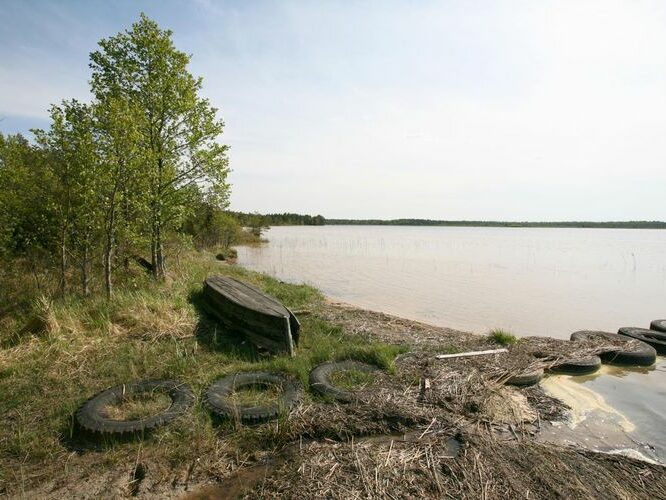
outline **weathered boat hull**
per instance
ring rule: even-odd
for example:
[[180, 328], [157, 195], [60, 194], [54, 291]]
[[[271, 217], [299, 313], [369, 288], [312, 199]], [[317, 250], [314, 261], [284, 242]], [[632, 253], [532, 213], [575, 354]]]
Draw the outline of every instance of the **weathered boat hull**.
[[209, 311], [219, 319], [226, 328], [240, 333], [257, 346], [274, 353], [288, 353], [293, 356], [295, 347], [298, 343], [300, 330], [300, 324], [291, 311], [277, 300], [258, 289], [248, 284], [230, 277], [220, 276], [211, 276], [204, 281], [204, 294]]

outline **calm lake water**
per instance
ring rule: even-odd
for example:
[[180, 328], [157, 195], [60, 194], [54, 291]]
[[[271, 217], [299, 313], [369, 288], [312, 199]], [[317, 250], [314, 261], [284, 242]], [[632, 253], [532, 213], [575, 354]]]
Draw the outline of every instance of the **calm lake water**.
[[[533, 335], [566, 338], [574, 331], [584, 329], [615, 331], [622, 326], [647, 326], [651, 320], [666, 317], [666, 231], [654, 230], [362, 226], [288, 226], [271, 228], [266, 235], [270, 242], [260, 247], [238, 247], [239, 263], [251, 269], [268, 273], [286, 281], [311, 283], [329, 296], [352, 304], [442, 326], [481, 333], [497, 327], [507, 329], [521, 336]], [[654, 445], [656, 456], [666, 462], [666, 367], [662, 358], [652, 370], [611, 372], [598, 377], [572, 379], [570, 386], [579, 385], [592, 390], [636, 425], [629, 438]]]
[[498, 326], [520, 335], [544, 335], [567, 339], [574, 330], [589, 329], [615, 331], [622, 326], [646, 326], [653, 319], [666, 316], [666, 231], [648, 230], [418, 227], [356, 226], [291, 226], [271, 228], [267, 233], [268, 244], [259, 248], [239, 247], [239, 262], [249, 268], [266, 272], [288, 281], [311, 283], [331, 297], [369, 308], [458, 329], [482, 332]]

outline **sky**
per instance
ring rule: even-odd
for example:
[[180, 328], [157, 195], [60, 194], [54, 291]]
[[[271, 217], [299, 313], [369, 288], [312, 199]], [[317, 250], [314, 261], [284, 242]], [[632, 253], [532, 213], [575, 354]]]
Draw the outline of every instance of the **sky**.
[[88, 56], [99, 40], [129, 28], [142, 11], [171, 31], [177, 48], [192, 55], [191, 72], [204, 78], [204, 92], [227, 124], [220, 141], [230, 146], [231, 209], [246, 211], [311, 213], [331, 218], [424, 218], [458, 220], [666, 220], [666, 2], [635, 0], [392, 1], [315, 1], [115, 0], [0, 0], [0, 131], [8, 134], [48, 127], [48, 106], [67, 98], [90, 99]]

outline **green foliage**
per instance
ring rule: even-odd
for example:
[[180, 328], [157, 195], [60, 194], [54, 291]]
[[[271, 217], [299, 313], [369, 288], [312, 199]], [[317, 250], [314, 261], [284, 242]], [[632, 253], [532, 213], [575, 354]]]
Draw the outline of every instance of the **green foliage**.
[[239, 221], [241, 225], [252, 228], [256, 227], [261, 228], [277, 225], [322, 225], [326, 224], [326, 219], [320, 215], [313, 216], [309, 215], [302, 215], [293, 213], [271, 214], [265, 214], [237, 212], [231, 212]]
[[500, 329], [494, 329], [489, 332], [489, 337], [497, 343], [501, 345], [509, 345], [514, 344], [518, 342], [518, 338], [513, 334], [507, 331]]
[[165, 262], [163, 246], [165, 232], [182, 224], [189, 205], [203, 193], [211, 204], [224, 208], [228, 201], [228, 185], [226, 181], [228, 170], [227, 147], [216, 142], [223, 129], [223, 122], [216, 117], [217, 111], [205, 98], [201, 97], [202, 79], [194, 77], [187, 68], [191, 57], [176, 49], [171, 38], [172, 32], [160, 29], [156, 23], [143, 14], [129, 30], [99, 42], [100, 50], [91, 53], [92, 91], [103, 106], [115, 98], [126, 101], [131, 109], [136, 109], [140, 124], [138, 128], [138, 154], [149, 183], [149, 188], [144, 194], [150, 212], [149, 219], [153, 271], [156, 278], [164, 278]]
[[48, 158], [47, 153], [32, 145], [21, 135], [6, 135], [0, 134], [0, 255], [11, 256], [32, 254], [41, 250], [52, 250], [52, 243], [55, 238], [54, 215], [53, 206], [49, 203], [50, 195], [54, 188], [51, 172], [46, 167]]
[[228, 213], [209, 203], [202, 202], [197, 204], [194, 210], [186, 220], [183, 226], [184, 232], [192, 236], [195, 247], [199, 249], [203, 249], [220, 246], [225, 249], [228, 249], [230, 245], [238, 243], [240, 239], [240, 233], [242, 229], [237, 219]]
[[224, 126], [215, 109], [201, 94], [202, 82], [188, 71], [190, 56], [175, 49], [170, 33], [142, 14], [139, 20], [126, 31], [99, 42], [99, 49], [90, 55], [92, 102], [65, 101], [50, 108], [51, 126], [46, 130], [34, 130], [37, 145], [33, 145], [20, 136], [0, 136], [0, 255], [6, 258], [29, 258], [34, 265], [58, 267], [60, 293], [64, 296], [73, 290], [72, 281], [75, 276], [84, 295], [90, 294], [97, 275], [103, 275], [106, 292], [110, 297], [114, 286], [114, 276], [120, 268], [126, 277], [131, 274], [129, 263], [138, 256], [149, 256], [154, 278], [164, 278], [169, 241], [178, 240], [186, 220], [196, 221], [203, 216], [204, 222], [189, 232], [198, 246], [219, 245], [227, 246], [237, 238], [239, 224], [220, 210], [227, 205], [229, 196], [227, 147], [217, 142]]

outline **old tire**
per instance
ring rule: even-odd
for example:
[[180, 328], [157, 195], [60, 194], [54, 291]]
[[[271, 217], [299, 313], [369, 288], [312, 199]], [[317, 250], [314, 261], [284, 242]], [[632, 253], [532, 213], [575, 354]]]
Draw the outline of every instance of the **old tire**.
[[[123, 436], [139, 434], [151, 431], [174, 420], [183, 414], [194, 404], [195, 398], [189, 386], [174, 380], [146, 380], [127, 384], [122, 384], [100, 392], [84, 403], [76, 412], [76, 420], [81, 429], [97, 434]], [[105, 414], [105, 407], [121, 402], [124, 396], [150, 393], [160, 392], [168, 395], [171, 399], [171, 404], [169, 408], [155, 415], [142, 419], [125, 421], [108, 418]]]
[[348, 361], [330, 362], [319, 365], [312, 369], [309, 376], [309, 383], [312, 390], [323, 396], [328, 397], [340, 402], [348, 403], [356, 400], [356, 394], [352, 391], [347, 390], [337, 387], [331, 383], [330, 378], [332, 374], [340, 371], [353, 370], [357, 370], [366, 373], [375, 372], [381, 370], [377, 366], [357, 361], [347, 360]]
[[666, 319], [659, 319], [661, 320], [656, 320], [652, 321], [650, 325], [650, 329], [655, 331], [662, 332], [666, 332]]
[[510, 385], [524, 387], [534, 385], [538, 383], [542, 379], [544, 375], [544, 369], [537, 369], [530, 371], [521, 373], [510, 378], [506, 382], [507, 385]]
[[[204, 403], [216, 416], [233, 419], [237, 418], [244, 422], [251, 424], [277, 418], [281, 411], [292, 409], [300, 400], [303, 392], [300, 384], [280, 374], [264, 372], [244, 372], [230, 375], [217, 380], [206, 390], [204, 397]], [[264, 387], [277, 386], [283, 391], [277, 403], [261, 406], [237, 405], [229, 398], [237, 389], [252, 386]]]
[[658, 354], [666, 354], [666, 333], [648, 329], [628, 327], [623, 327], [618, 330], [618, 334], [635, 339], [639, 340], [653, 347]]
[[548, 367], [548, 372], [557, 374], [578, 375], [585, 375], [594, 373], [600, 369], [602, 362], [600, 356], [592, 356], [584, 358], [565, 360], [549, 368]]
[[[627, 346], [627, 350], [620, 346], [598, 354], [603, 363], [631, 366], [650, 366], [656, 362], [656, 350], [649, 345], [638, 341], [636, 346]], [[585, 341], [599, 337], [614, 341], [622, 340], [622, 336], [613, 333], [600, 331], [589, 331], [585, 330], [572, 333], [570, 337], [572, 341]]]

